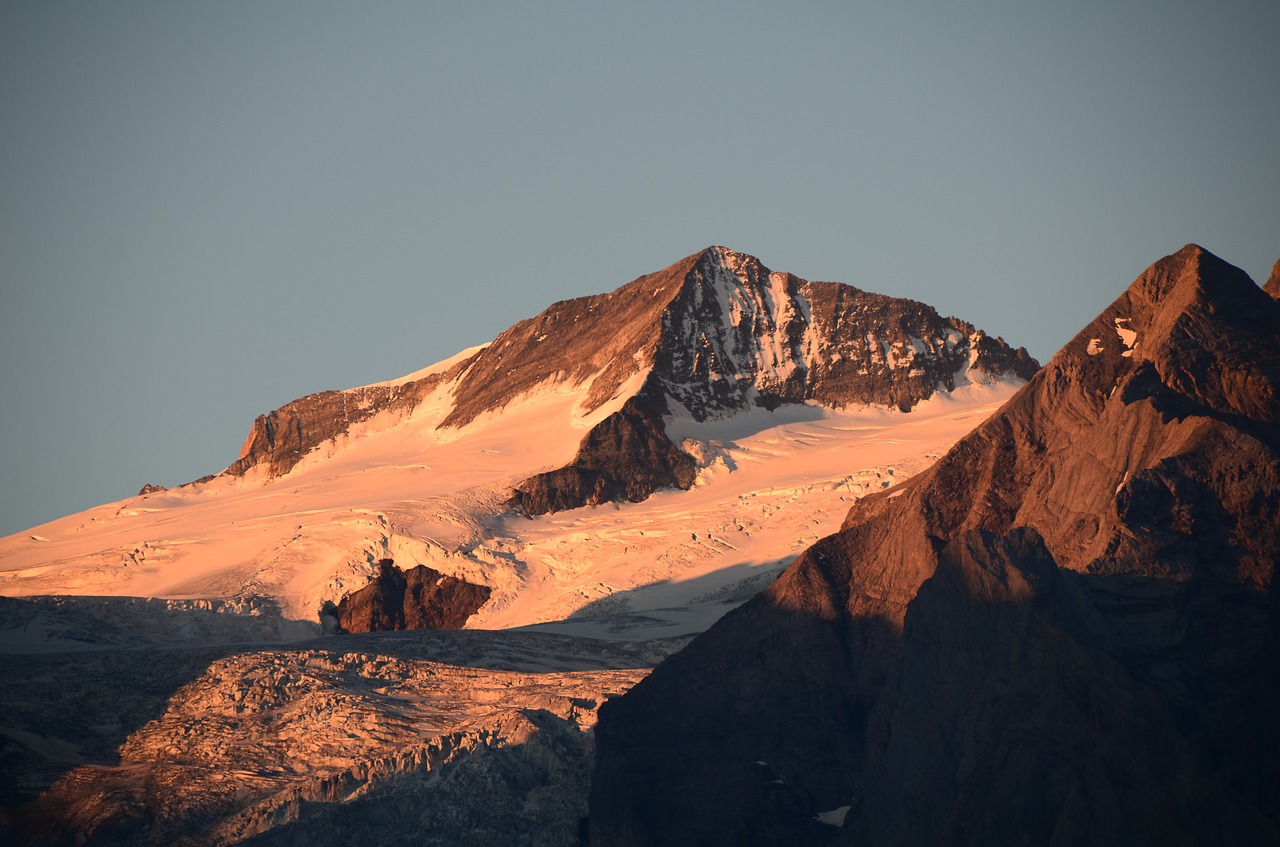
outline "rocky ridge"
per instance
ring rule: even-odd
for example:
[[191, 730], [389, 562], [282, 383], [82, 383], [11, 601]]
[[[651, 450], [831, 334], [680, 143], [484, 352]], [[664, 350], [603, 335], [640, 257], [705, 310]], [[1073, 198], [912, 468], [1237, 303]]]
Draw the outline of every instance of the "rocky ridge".
[[771, 587], [715, 625], [628, 694], [602, 709], [591, 804], [592, 838], [607, 844], [942, 843], [1273, 843], [1280, 838], [1280, 736], [1270, 718], [1280, 706], [1280, 598], [1274, 578], [1280, 535], [1280, 308], [1239, 270], [1191, 244], [1152, 266], [996, 414], [926, 472], [895, 488], [857, 502], [840, 532], [809, 548]]

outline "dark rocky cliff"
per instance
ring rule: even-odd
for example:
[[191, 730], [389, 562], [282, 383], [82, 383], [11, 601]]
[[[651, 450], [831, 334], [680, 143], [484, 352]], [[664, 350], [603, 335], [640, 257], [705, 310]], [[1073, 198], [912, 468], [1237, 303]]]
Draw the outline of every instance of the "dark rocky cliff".
[[680, 450], [667, 436], [661, 425], [661, 413], [656, 413], [641, 400], [632, 397], [623, 408], [592, 429], [584, 439], [574, 462], [562, 468], [531, 477], [513, 488], [512, 504], [526, 514], [542, 514], [612, 501], [642, 501], [659, 488], [690, 489], [696, 477], [696, 464], [692, 457]]
[[1239, 270], [1190, 245], [1153, 266], [990, 419], [927, 472], [853, 507], [842, 531], [809, 548], [765, 593], [729, 615], [601, 713], [591, 807], [592, 840], [609, 844], [1135, 844], [1278, 843], [1280, 829], [1280, 592], [1273, 577], [1280, 554], [1280, 308]]
[[346, 633], [407, 630], [458, 629], [490, 598], [491, 589], [451, 576], [446, 576], [422, 564], [403, 572], [389, 558], [379, 561], [379, 571], [368, 585], [343, 597], [336, 608], [339, 631]]

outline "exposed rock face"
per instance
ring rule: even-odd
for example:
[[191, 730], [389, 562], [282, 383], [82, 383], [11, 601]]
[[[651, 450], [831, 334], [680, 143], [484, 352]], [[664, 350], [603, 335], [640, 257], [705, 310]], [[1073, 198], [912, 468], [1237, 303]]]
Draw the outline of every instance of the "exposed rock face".
[[450, 386], [453, 404], [438, 426], [461, 428], [541, 385], [589, 386], [583, 414], [617, 401], [621, 407], [587, 434], [573, 463], [515, 485], [513, 502], [531, 515], [618, 499], [642, 500], [659, 487], [690, 487], [695, 463], [665, 436], [662, 417], [685, 412], [702, 422], [749, 408], [812, 401], [834, 407], [876, 403], [908, 410], [937, 391], [968, 381], [1031, 377], [1039, 365], [1026, 353], [921, 303], [869, 293], [838, 283], [813, 283], [767, 269], [756, 258], [714, 246], [606, 294], [558, 302], [539, 315], [511, 327], [477, 353], [421, 380], [311, 395], [258, 418], [237, 459], [225, 472], [239, 476], [260, 465], [272, 477], [288, 473], [307, 453], [380, 412], [410, 412], [441, 386]]
[[633, 398], [623, 409], [592, 429], [584, 439], [574, 464], [529, 478], [513, 490], [513, 504], [526, 514], [541, 514], [618, 500], [642, 501], [662, 487], [689, 489], [696, 478], [696, 461], [673, 444], [661, 427], [660, 416], [647, 411]]
[[[530, 515], [618, 499], [643, 500], [659, 487], [691, 487], [696, 464], [665, 437], [661, 417], [671, 412], [686, 412], [701, 421], [752, 408], [813, 401], [836, 408], [859, 404], [891, 405], [907, 410], [940, 389], [952, 390], [958, 382], [1030, 377], [1039, 365], [1021, 348], [1015, 350], [957, 318], [943, 318], [923, 303], [869, 293], [838, 283], [810, 283], [788, 274], [771, 272], [755, 258], [717, 247], [708, 249], [608, 295], [560, 303], [539, 318], [510, 329], [479, 357], [491, 378], [454, 410], [457, 420], [469, 420], [494, 401], [504, 381], [500, 366], [486, 357], [506, 357], [525, 384], [556, 373], [599, 374], [591, 393], [602, 403], [629, 377], [650, 368], [638, 393], [620, 411], [592, 429], [571, 465], [530, 479], [515, 487], [513, 502]], [[540, 343], [571, 325], [589, 360]]]
[[470, 583], [454, 576], [446, 576], [422, 564], [404, 572], [389, 559], [379, 561], [379, 571], [370, 584], [343, 597], [337, 605], [336, 614], [340, 631], [347, 633], [406, 630], [459, 629], [490, 598], [490, 587]]
[[1264, 290], [1274, 299], [1280, 299], [1280, 259], [1273, 266], [1269, 279], [1264, 285]]
[[384, 411], [409, 411], [440, 385], [465, 370], [469, 359], [446, 371], [404, 383], [392, 385], [377, 385], [341, 391], [326, 391], [303, 397], [256, 419], [241, 449], [239, 458], [223, 472], [240, 477], [251, 468], [263, 466], [271, 478], [287, 474], [310, 450], [347, 432], [351, 426]]
[[[1240, 271], [1193, 245], [1157, 263], [1072, 341], [1003, 408], [929, 470], [893, 490], [858, 501], [841, 532], [811, 547], [766, 591], [724, 619], [626, 695], [602, 709], [591, 808], [592, 837], [605, 844], [1276, 843], [1280, 833], [1280, 590], [1273, 576], [1280, 553], [1280, 308]], [[819, 822], [814, 816], [845, 808], [842, 827]]]
[[151, 483], [146, 483], [139, 491], [139, 496], [163, 491], [167, 490], [165, 486]]
[[788, 274], [772, 272], [753, 257], [714, 247], [697, 256], [663, 320], [663, 343], [656, 354], [656, 374], [666, 395], [701, 421], [755, 405], [774, 407], [783, 403], [811, 400], [834, 407], [862, 404], [892, 405], [907, 410], [940, 388], [952, 389], [957, 380], [1007, 376], [1029, 379], [1038, 366], [1023, 350], [1013, 351], [1001, 340], [991, 339], [961, 320], [940, 317], [935, 310], [919, 302], [869, 293], [841, 283], [810, 283]]

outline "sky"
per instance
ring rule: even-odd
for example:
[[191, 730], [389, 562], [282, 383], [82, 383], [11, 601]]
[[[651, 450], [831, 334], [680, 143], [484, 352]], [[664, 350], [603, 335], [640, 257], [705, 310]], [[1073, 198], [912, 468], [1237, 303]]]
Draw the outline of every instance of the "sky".
[[145, 482], [176, 486], [232, 463], [255, 417], [305, 394], [396, 378], [482, 342], [557, 300], [607, 291], [715, 243], [754, 255], [772, 269], [925, 301], [1047, 359], [1151, 263], [1194, 241], [1264, 282], [1280, 252], [1280, 10], [1274, 0], [1203, 2], [718, 2], [182, 2], [2, 2], [0, 15], [0, 536], [136, 493]]

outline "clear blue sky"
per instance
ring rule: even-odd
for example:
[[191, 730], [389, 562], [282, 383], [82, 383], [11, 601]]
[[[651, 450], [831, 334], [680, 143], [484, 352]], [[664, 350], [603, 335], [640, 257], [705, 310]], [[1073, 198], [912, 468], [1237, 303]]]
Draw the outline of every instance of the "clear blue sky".
[[305, 393], [395, 378], [484, 340], [556, 300], [610, 289], [713, 243], [752, 253], [774, 269], [920, 299], [1047, 358], [1151, 262], [1193, 240], [1264, 281], [1280, 244], [1280, 2], [802, 2], [625, 3], [16, 2], [0, 5], [0, 480], [0, 535], [135, 493], [145, 481], [174, 485], [227, 466], [256, 416]]

